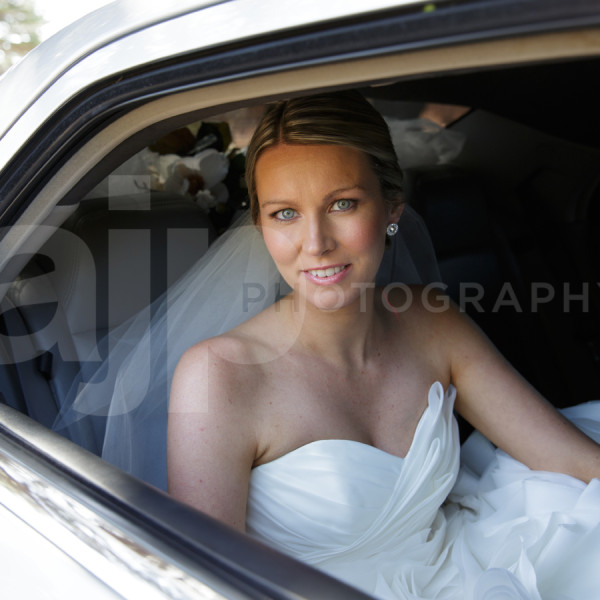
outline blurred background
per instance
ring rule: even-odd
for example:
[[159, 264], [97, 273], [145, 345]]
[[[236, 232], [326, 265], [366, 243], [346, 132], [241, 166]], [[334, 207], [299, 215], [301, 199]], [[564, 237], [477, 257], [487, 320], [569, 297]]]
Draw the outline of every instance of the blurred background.
[[78, 18], [108, 3], [113, 0], [88, 0], [77, 2], [70, 0], [0, 0], [0, 74], [4, 72], [18, 61], [35, 46]]

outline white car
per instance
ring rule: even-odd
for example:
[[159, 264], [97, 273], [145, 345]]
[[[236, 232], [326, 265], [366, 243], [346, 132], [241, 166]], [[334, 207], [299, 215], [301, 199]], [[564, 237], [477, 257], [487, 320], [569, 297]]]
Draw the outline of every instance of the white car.
[[[597, 82], [600, 66], [600, 6], [596, 0], [489, 0], [485, 1], [313, 0], [165, 0], [159, 3], [122, 0], [91, 13], [40, 45], [0, 79], [0, 530], [0, 583], [4, 598], [362, 598], [361, 593], [212, 520], [101, 460], [92, 427], [84, 448], [50, 430], [73, 380], [101, 337], [158, 296], [246, 206], [240, 166], [248, 133], [265, 102], [291, 95], [328, 89], [358, 88], [377, 105], [405, 145], [398, 148], [407, 179], [407, 196], [429, 227], [447, 291], [474, 318], [515, 365], [557, 406], [600, 397], [600, 176], [600, 136]], [[202, 169], [186, 159], [202, 153]], [[180, 230], [173, 244], [165, 232]]]

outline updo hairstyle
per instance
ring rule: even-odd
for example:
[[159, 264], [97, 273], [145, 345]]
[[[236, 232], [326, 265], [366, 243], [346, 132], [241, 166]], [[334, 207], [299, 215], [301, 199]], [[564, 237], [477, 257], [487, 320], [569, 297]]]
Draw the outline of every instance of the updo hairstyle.
[[384, 200], [393, 206], [403, 202], [403, 175], [398, 163], [387, 125], [383, 118], [361, 94], [355, 91], [342, 91], [295, 98], [274, 103], [268, 106], [249, 144], [246, 159], [246, 182], [248, 189], [252, 219], [255, 224], [259, 221], [259, 207], [254, 176], [257, 161], [264, 150], [282, 143], [308, 145], [322, 144], [347, 146], [365, 152], [380, 183]]

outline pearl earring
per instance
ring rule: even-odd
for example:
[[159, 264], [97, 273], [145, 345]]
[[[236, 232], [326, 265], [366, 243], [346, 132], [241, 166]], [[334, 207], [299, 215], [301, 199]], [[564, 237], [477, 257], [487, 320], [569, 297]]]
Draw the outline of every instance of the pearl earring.
[[392, 237], [397, 234], [399, 227], [397, 223], [392, 223], [387, 226], [386, 232], [389, 237]]

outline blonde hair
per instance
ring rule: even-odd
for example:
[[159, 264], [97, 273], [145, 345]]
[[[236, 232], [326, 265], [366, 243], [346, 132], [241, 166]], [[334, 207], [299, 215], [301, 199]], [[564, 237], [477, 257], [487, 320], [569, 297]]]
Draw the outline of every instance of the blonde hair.
[[249, 144], [246, 159], [246, 180], [250, 201], [251, 216], [255, 224], [259, 219], [259, 207], [254, 176], [257, 160], [266, 149], [283, 143], [307, 145], [322, 144], [349, 146], [366, 154], [379, 181], [384, 199], [392, 206], [403, 201], [403, 175], [398, 163], [387, 125], [383, 118], [359, 92], [345, 91], [306, 96], [277, 102], [268, 106]]

